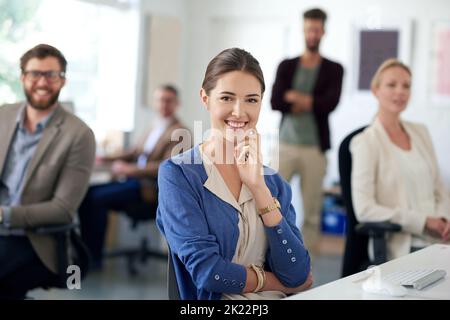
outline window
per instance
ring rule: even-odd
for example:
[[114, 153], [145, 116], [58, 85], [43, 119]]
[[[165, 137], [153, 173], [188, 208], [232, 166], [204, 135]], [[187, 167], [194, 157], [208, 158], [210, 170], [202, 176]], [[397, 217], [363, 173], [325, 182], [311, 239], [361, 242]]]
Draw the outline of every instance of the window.
[[138, 45], [139, 17], [138, 11], [129, 6], [109, 6], [73, 0], [42, 0], [18, 1], [0, 0], [0, 49], [2, 53], [0, 74], [5, 75], [0, 78], [0, 104], [16, 102], [24, 99], [19, 79], [20, 75], [19, 58], [25, 51], [39, 43], [48, 43], [60, 49], [68, 60], [67, 83], [61, 92], [60, 101], [73, 103], [76, 114], [90, 125], [98, 137], [109, 129], [128, 131], [133, 129], [134, 118]]

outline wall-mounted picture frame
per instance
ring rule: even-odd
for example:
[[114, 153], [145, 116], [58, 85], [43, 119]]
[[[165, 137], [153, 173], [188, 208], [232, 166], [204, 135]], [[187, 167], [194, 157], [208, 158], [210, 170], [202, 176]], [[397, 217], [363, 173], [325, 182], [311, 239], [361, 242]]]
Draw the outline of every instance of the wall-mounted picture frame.
[[411, 61], [413, 22], [410, 18], [397, 21], [381, 21], [377, 26], [368, 26], [366, 22], [362, 21], [358, 21], [353, 24], [354, 52], [353, 56], [354, 66], [352, 74], [352, 92], [357, 95], [362, 96], [367, 96], [371, 95], [370, 88], [371, 79], [382, 62], [389, 58], [396, 58], [409, 65]]
[[450, 105], [450, 21], [437, 21], [432, 23], [431, 27], [430, 64], [430, 74], [429, 89], [431, 102], [435, 105]]

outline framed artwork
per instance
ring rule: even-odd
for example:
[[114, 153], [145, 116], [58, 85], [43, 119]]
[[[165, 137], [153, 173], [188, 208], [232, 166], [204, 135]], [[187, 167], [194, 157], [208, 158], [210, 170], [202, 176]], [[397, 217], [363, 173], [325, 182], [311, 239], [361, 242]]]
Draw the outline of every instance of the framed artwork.
[[382, 22], [375, 27], [369, 27], [364, 23], [355, 23], [354, 28], [354, 40], [355, 46], [354, 50], [353, 79], [352, 84], [353, 90], [356, 94], [365, 95], [370, 95], [370, 85], [372, 77], [382, 62], [389, 58], [396, 58], [409, 65], [411, 54], [411, 44], [412, 22], [408, 20], [392, 23], [386, 22]]
[[432, 24], [431, 30], [432, 34], [431, 39], [431, 57], [430, 61], [431, 65], [430, 71], [430, 93], [432, 104], [444, 104], [449, 105], [450, 101], [450, 21], [446, 22], [436, 22]]

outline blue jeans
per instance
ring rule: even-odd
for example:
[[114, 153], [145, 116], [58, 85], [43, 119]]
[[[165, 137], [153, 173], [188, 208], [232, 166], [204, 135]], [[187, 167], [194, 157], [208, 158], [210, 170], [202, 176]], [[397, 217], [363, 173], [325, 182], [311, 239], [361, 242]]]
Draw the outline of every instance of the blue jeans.
[[79, 209], [80, 224], [81, 230], [81, 235], [83, 240], [91, 252], [93, 259], [93, 267], [97, 268], [101, 267], [103, 250], [106, 232], [107, 224], [108, 211], [113, 210], [120, 211], [124, 210], [131, 204], [141, 203], [142, 201], [139, 179], [130, 178], [123, 182], [114, 182], [96, 186], [90, 187]]

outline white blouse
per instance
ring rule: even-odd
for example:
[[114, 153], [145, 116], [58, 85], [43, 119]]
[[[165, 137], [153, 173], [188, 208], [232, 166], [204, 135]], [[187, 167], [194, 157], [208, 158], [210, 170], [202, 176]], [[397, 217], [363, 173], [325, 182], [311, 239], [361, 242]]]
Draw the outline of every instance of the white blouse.
[[[419, 152], [413, 140], [411, 140], [411, 150], [404, 150], [392, 143], [392, 148], [398, 160], [399, 166], [403, 179], [407, 197], [408, 209], [424, 213], [429, 216], [435, 213], [435, 204], [433, 191], [434, 189], [434, 183], [432, 179], [432, 174], [431, 169], [427, 162]], [[411, 247], [424, 247], [430, 244], [428, 240], [421, 234], [412, 234], [412, 238]]]

